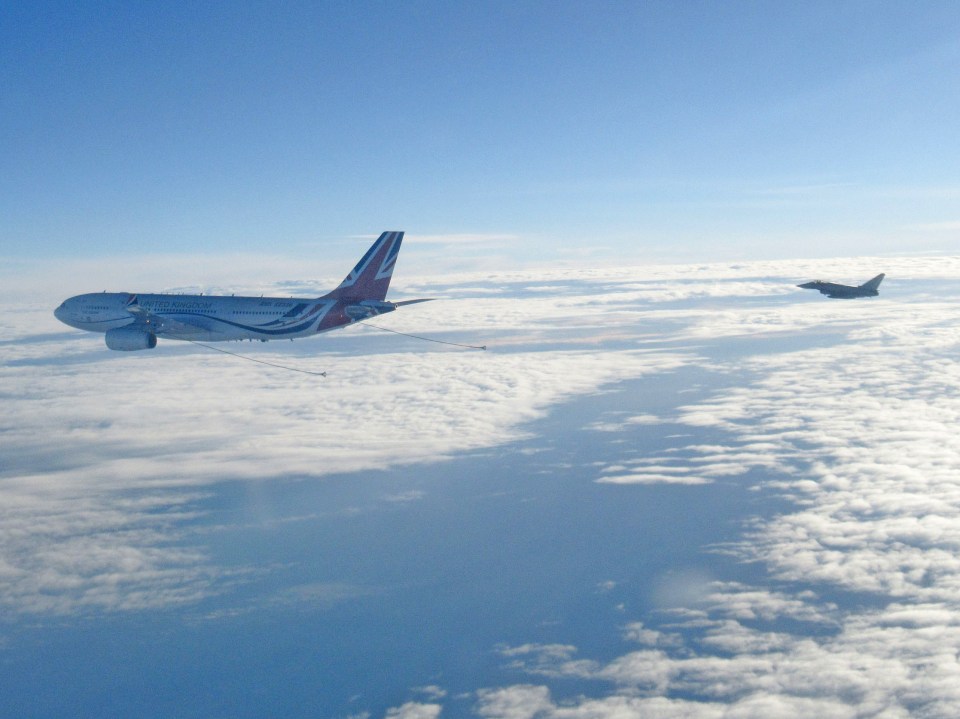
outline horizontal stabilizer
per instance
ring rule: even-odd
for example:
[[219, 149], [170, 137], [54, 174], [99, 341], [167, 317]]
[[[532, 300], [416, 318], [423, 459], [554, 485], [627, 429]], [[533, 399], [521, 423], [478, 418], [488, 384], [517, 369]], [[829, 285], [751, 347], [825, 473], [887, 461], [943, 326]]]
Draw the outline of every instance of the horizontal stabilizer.
[[371, 300], [364, 300], [357, 303], [346, 305], [343, 311], [352, 319], [357, 321], [393, 311], [399, 307], [405, 305], [413, 304], [421, 302], [430, 301], [429, 299], [418, 299], [398, 302]]
[[421, 299], [417, 299], [400, 301], [391, 303], [396, 307], [431, 301], [435, 301], [435, 298], [423, 298]]

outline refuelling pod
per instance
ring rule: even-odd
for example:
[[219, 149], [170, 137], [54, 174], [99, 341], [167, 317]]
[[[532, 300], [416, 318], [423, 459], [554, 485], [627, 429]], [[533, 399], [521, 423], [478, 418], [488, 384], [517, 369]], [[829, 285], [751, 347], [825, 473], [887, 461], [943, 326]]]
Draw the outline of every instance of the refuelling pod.
[[108, 330], [105, 334], [105, 341], [108, 348], [112, 350], [125, 351], [131, 351], [156, 348], [157, 338], [153, 333], [137, 328], [128, 326]]

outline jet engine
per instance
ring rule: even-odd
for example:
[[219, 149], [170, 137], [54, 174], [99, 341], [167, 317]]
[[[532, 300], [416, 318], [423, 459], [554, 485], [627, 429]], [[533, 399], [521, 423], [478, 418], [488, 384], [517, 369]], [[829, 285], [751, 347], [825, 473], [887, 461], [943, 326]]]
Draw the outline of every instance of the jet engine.
[[155, 348], [157, 344], [157, 338], [153, 333], [137, 328], [128, 326], [108, 330], [105, 334], [105, 341], [108, 348], [112, 350], [125, 351], [131, 351]]

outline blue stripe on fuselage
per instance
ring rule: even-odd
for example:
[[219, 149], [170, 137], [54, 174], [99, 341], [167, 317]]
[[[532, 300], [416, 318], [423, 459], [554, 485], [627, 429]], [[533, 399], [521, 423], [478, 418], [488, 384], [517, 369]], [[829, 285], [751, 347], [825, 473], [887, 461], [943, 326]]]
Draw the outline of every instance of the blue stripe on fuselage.
[[[253, 326], [235, 322], [211, 315], [200, 313], [182, 312], [166, 313], [154, 312], [154, 314], [161, 318], [166, 317], [174, 321], [179, 316], [192, 316], [201, 317], [252, 332], [261, 334], [274, 335], [279, 335], [294, 334], [306, 330], [313, 324], [322, 320], [326, 313], [319, 313], [318, 316], [298, 325], [290, 327], [277, 329], [267, 329], [262, 326]], [[206, 328], [197, 327], [202, 330]], [[214, 332], [214, 330], [208, 330], [207, 331]]]

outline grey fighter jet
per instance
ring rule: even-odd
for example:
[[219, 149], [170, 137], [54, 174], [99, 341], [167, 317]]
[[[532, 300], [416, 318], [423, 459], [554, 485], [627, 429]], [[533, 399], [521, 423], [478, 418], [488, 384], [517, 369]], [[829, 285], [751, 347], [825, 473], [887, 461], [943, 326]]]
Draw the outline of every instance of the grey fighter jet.
[[836, 298], [849, 299], [863, 297], [878, 296], [878, 287], [886, 275], [882, 273], [859, 286], [850, 286], [817, 280], [798, 285], [798, 287], [805, 289], [814, 289], [830, 298]]

